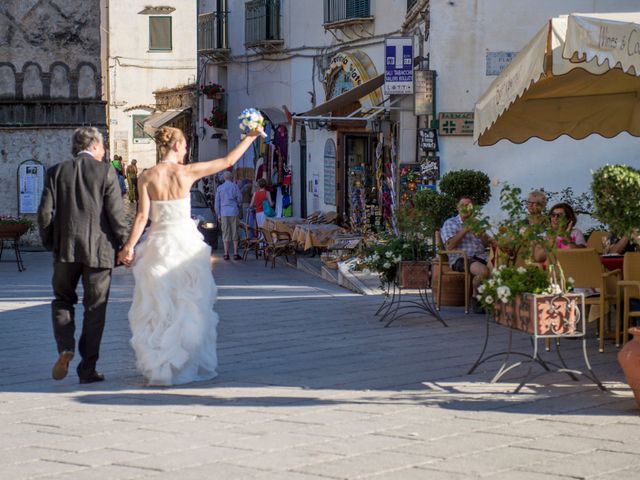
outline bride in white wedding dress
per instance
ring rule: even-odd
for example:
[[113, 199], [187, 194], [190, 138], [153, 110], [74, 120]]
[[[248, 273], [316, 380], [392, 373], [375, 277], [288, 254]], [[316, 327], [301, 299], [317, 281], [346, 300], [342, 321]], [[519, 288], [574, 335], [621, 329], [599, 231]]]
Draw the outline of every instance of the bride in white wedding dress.
[[[203, 177], [214, 174], [235, 164], [262, 130], [257, 130], [247, 135], [227, 156], [220, 159], [183, 165], [187, 149], [185, 137], [179, 129], [164, 126], [156, 132], [155, 138], [161, 159], [158, 165], [143, 172], [138, 181], [139, 197], [138, 211], [128, 240], [117, 256], [121, 262], [132, 266], [135, 283], [133, 302], [129, 312], [129, 322], [132, 333], [131, 344], [135, 352], [137, 368], [150, 385], [173, 385], [214, 378], [217, 374], [216, 331], [218, 316], [213, 307], [216, 297], [216, 287], [211, 270], [210, 250], [190, 216], [190, 190], [193, 183]], [[133, 250], [143, 231], [150, 215], [151, 226], [139, 245]]]

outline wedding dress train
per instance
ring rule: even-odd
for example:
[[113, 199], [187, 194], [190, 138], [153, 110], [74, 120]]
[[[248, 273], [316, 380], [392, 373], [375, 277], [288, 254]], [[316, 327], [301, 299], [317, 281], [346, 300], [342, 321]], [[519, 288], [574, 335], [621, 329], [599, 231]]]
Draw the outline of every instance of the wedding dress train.
[[216, 347], [218, 315], [213, 309], [217, 293], [215, 282], [211, 271], [210, 250], [190, 216], [190, 197], [165, 201], [152, 201], [150, 209], [151, 226], [136, 251], [132, 269], [135, 281], [134, 298], [129, 313], [129, 322], [132, 333], [131, 344], [135, 352], [137, 368], [150, 385], [173, 385], [214, 378], [216, 374], [217, 358]]

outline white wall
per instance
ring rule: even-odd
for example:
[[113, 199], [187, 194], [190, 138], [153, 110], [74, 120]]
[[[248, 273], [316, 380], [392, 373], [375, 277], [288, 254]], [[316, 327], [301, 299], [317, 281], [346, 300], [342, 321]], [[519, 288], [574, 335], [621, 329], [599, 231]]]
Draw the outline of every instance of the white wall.
[[[437, 83], [437, 110], [441, 112], [469, 112], [496, 76], [486, 76], [485, 56], [488, 51], [520, 51], [551, 17], [576, 12], [638, 11], [640, 4], [637, 0], [537, 0], [534, 7], [530, 0], [457, 0], [453, 2], [438, 0], [431, 2], [431, 29], [428, 47], [431, 61], [430, 67], [438, 72]], [[486, 209], [493, 216], [500, 217], [497, 199], [501, 182], [507, 182], [520, 186], [524, 191], [541, 187], [555, 192], [569, 186], [579, 193], [589, 190], [591, 171], [607, 163], [625, 163], [640, 167], [640, 154], [638, 140], [626, 134], [622, 134], [613, 139], [605, 139], [596, 135], [580, 141], [564, 136], [552, 142], [532, 139], [519, 146], [504, 140], [491, 147], [479, 147], [473, 144], [472, 137], [439, 137], [441, 165], [443, 172], [464, 168], [484, 170], [494, 182], [493, 199]]]
[[124, 111], [136, 105], [155, 105], [154, 90], [179, 86], [194, 82], [196, 77], [196, 0], [164, 0], [161, 5], [176, 8], [170, 15], [172, 19], [172, 50], [168, 52], [149, 51], [149, 15], [138, 13], [151, 3], [147, 0], [109, 1], [110, 50], [109, 55], [110, 95], [109, 102], [111, 123], [110, 128], [110, 147], [113, 154], [116, 139], [126, 137], [128, 144], [128, 159], [137, 158], [140, 170], [155, 165], [156, 155], [154, 142], [149, 140], [133, 144], [132, 131], [132, 115], [148, 113], [144, 110]]

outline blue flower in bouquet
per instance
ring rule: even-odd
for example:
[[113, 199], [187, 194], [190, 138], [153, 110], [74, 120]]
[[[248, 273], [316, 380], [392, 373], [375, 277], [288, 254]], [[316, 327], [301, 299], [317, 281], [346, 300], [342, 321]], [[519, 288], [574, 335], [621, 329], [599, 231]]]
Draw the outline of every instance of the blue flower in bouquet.
[[246, 134], [256, 129], [261, 126], [264, 126], [264, 118], [258, 110], [254, 108], [248, 108], [243, 110], [241, 114], [238, 118], [240, 122], [239, 127], [242, 133]]

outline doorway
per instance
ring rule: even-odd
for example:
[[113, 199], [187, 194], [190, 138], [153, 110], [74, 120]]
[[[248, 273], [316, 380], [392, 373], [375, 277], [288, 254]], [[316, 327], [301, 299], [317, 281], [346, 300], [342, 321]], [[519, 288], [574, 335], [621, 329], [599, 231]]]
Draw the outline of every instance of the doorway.
[[362, 231], [372, 223], [371, 214], [374, 216], [373, 223], [375, 223], [375, 215], [378, 203], [378, 195], [375, 176], [375, 161], [373, 157], [374, 147], [374, 136], [366, 134], [345, 134], [343, 142], [343, 155], [342, 182], [344, 186], [340, 196], [340, 209], [344, 220], [349, 221], [353, 229], [357, 231]]
[[302, 125], [300, 139], [300, 185], [300, 215], [302, 218], [306, 218], [308, 213], [307, 212], [307, 153], [306, 130], [305, 126]]

